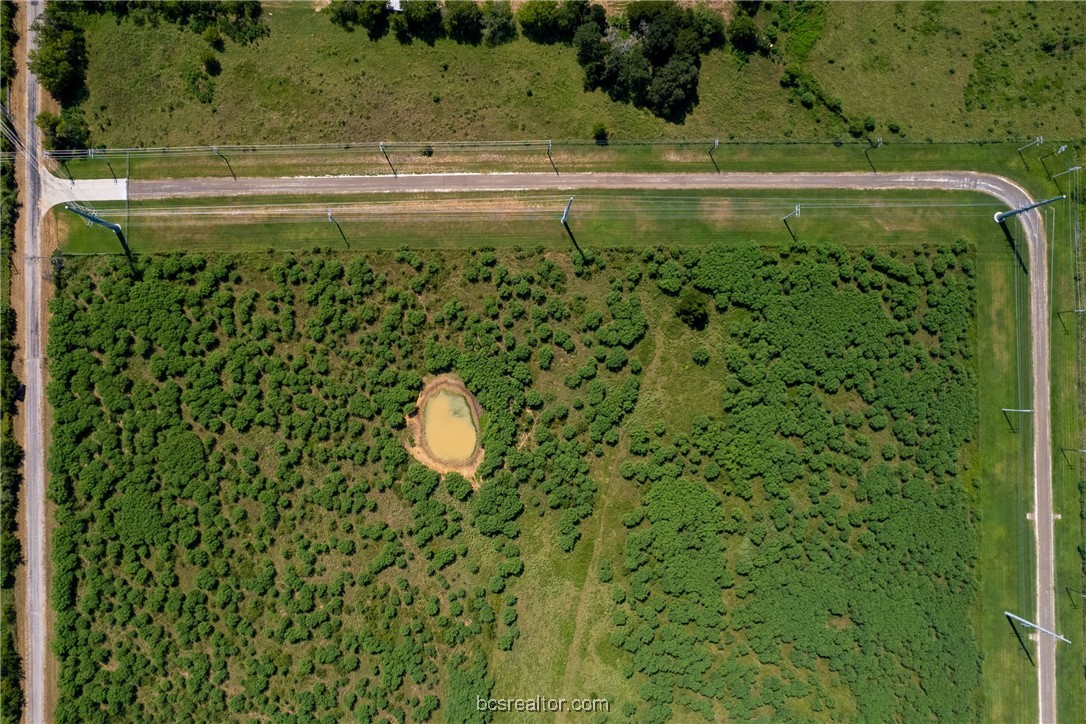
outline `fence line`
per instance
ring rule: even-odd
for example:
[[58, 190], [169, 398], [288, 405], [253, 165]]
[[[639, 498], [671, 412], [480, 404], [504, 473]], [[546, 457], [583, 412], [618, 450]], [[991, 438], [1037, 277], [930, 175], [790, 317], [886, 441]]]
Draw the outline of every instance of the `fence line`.
[[[382, 147], [388, 152], [455, 151], [503, 151], [530, 150], [545, 152], [549, 149], [614, 148], [703, 148], [707, 150], [719, 141], [720, 146], [825, 146], [843, 147], [847, 145], [868, 144], [868, 139], [798, 140], [791, 139], [763, 140], [696, 138], [643, 140], [609, 139], [605, 141], [586, 139], [495, 141], [374, 141], [304, 144], [275, 144], [205, 145], [166, 147], [122, 148], [100, 148], [51, 151], [45, 152], [49, 158], [59, 161], [102, 158], [107, 159], [165, 157], [188, 157], [226, 153], [259, 155], [292, 153], [307, 154], [339, 153], [349, 151], [381, 153]], [[917, 148], [945, 145], [964, 146], [971, 145], [1016, 147], [1012, 141], [979, 141], [943, 142], [900, 140], [892, 145]]]

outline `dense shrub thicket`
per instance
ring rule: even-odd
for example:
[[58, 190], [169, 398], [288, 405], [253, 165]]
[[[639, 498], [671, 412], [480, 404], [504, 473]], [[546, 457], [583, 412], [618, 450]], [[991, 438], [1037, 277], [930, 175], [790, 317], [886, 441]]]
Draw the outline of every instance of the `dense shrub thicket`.
[[[109, 716], [220, 719], [239, 712], [352, 717], [475, 718], [471, 691], [487, 689], [486, 662], [472, 648], [508, 650], [517, 641], [515, 579], [524, 571], [516, 541], [526, 501], [556, 517], [555, 555], [574, 548], [596, 492], [588, 459], [618, 442], [618, 426], [636, 404], [639, 382], [627, 369], [625, 353], [647, 329], [636, 296], [617, 288], [603, 301], [569, 298], [565, 270], [539, 254], [506, 261], [486, 250], [452, 264], [438, 254], [336, 258], [318, 255], [240, 261], [230, 257], [168, 256], [139, 259], [134, 272], [117, 261], [80, 261], [59, 280], [50, 335], [51, 384], [48, 391], [56, 421], [49, 461], [51, 497], [58, 506], [53, 594], [58, 616], [56, 650], [61, 661], [59, 721], [83, 721], [104, 710]], [[460, 476], [441, 477], [408, 458], [404, 415], [412, 412], [424, 375], [451, 371], [461, 376], [484, 408], [482, 489], [475, 495]], [[588, 317], [599, 343], [574, 337]], [[452, 679], [474, 682], [467, 692]]]
[[[729, 373], [720, 416], [696, 418], [691, 428], [664, 439], [639, 428], [629, 430], [632, 459], [622, 465], [622, 476], [645, 486], [641, 507], [627, 516], [626, 579], [614, 585], [617, 627], [611, 642], [630, 655], [628, 673], [642, 680], [643, 721], [663, 721], [683, 710], [714, 720], [714, 700], [721, 700], [730, 717], [744, 722], [769, 709], [776, 718], [845, 709], [865, 720], [973, 719], [980, 658], [970, 625], [976, 547], [959, 460], [976, 427], [976, 389], [969, 330], [975, 300], [972, 259], [966, 244], [903, 258], [868, 249], [855, 257], [832, 247], [768, 254], [755, 247], [713, 248], [669, 272], [711, 296], [732, 321], [720, 355]], [[663, 285], [669, 260], [650, 272]]]
[[697, 103], [697, 92], [702, 54], [725, 44], [725, 22], [717, 11], [704, 5], [681, 7], [671, 2], [650, 2], [642, 0], [628, 5], [620, 22], [608, 26], [603, 20], [602, 8], [598, 13], [585, 12], [569, 41], [576, 47], [578, 60], [585, 71], [585, 90], [602, 89], [613, 99], [648, 108], [656, 115], [680, 123]]
[[[752, 246], [575, 255], [571, 261], [536, 252], [421, 253], [237, 257], [186, 255], [70, 261], [52, 306], [50, 401], [55, 411], [50, 494], [58, 507], [54, 551], [61, 722], [95, 717], [223, 719], [252, 714], [326, 719], [477, 720], [473, 697], [491, 692], [490, 661], [518, 644], [518, 579], [526, 566], [517, 542], [528, 510], [545, 518], [558, 558], [573, 550], [596, 497], [596, 460], [610, 448], [630, 452], [611, 485], [640, 486], [641, 504], [626, 515], [626, 560], [598, 574], [612, 587], [613, 653], [642, 696], [622, 709], [637, 721], [727, 713], [735, 719], [833, 710], [872, 719], [971, 718], [980, 660], [968, 621], [974, 593], [974, 541], [959, 475], [960, 452], [976, 426], [969, 332], [974, 296], [970, 250], [962, 243], [925, 252], [858, 252], [798, 244], [771, 252]], [[726, 394], [687, 430], [644, 430], [625, 421], [637, 406], [643, 377], [642, 341], [660, 319], [647, 317], [643, 298], [671, 318], [686, 304], [706, 360], [722, 367]], [[426, 374], [458, 373], [483, 405], [484, 460], [476, 493], [459, 474], [442, 477], [408, 458], [404, 426]]]

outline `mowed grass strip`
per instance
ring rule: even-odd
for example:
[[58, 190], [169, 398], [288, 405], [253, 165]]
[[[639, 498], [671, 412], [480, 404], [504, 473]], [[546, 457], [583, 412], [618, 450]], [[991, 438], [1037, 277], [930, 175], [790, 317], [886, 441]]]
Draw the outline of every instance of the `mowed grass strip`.
[[[719, 240], [791, 241], [783, 217], [802, 204], [801, 217], [788, 219], [796, 238], [810, 242], [826, 240], [850, 244], [912, 244], [935, 235], [954, 238], [963, 218], [991, 226], [991, 214], [1000, 207], [983, 194], [920, 192], [865, 193], [847, 190], [790, 194], [786, 191], [712, 191], [696, 195], [681, 192], [625, 191], [616, 195], [594, 192], [464, 195], [444, 194], [353, 197], [291, 197], [238, 199], [208, 199], [98, 204], [102, 217], [122, 225], [133, 252], [148, 253], [186, 250], [246, 252], [331, 247], [353, 250], [407, 246], [450, 249], [501, 246], [571, 248], [570, 238], [559, 222], [569, 195], [576, 197], [568, 225], [581, 248], [698, 244]], [[84, 224], [69, 213], [57, 208], [51, 218], [68, 230], [64, 253], [117, 253], [121, 250], [113, 232]]]
[[1000, 408], [1030, 408], [1028, 280], [1005, 243], [994, 233], [977, 246], [978, 274], [978, 319], [979, 435], [975, 458], [978, 469], [972, 492], [972, 502], [978, 516], [978, 567], [979, 597], [975, 612], [974, 627], [983, 656], [980, 715], [984, 722], [1036, 721], [1036, 671], [1028, 656], [1036, 657], [1036, 645], [1021, 631], [1029, 653], [1024, 652], [1003, 614], [1007, 609], [1027, 618], [1035, 612], [1035, 569], [1033, 528], [1025, 516], [1033, 508], [1032, 445], [1033, 424], [1028, 415], [1010, 413], [1006, 418]]

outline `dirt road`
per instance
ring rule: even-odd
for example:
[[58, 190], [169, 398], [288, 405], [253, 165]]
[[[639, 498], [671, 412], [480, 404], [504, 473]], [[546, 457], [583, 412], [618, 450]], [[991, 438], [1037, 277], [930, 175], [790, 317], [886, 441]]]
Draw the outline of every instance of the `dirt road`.
[[535, 173], [457, 174], [428, 174], [392, 176], [358, 176], [212, 179], [132, 180], [127, 187], [132, 200], [196, 197], [221, 197], [383, 193], [505, 191], [600, 189], [837, 189], [888, 190], [901, 189], [976, 190], [990, 194], [1008, 203], [1029, 198], [1027, 193], [1006, 179], [970, 172], [876, 173], [797, 173], [793, 174], [715, 173], [642, 174], [636, 173], [573, 173], [558, 175]]

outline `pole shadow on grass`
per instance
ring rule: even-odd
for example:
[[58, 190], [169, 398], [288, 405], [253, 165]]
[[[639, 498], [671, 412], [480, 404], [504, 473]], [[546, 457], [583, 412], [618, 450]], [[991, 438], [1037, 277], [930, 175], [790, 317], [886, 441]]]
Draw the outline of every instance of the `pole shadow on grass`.
[[585, 259], [585, 255], [576, 240], [574, 235], [569, 226], [564, 220], [562, 224], [570, 239], [576, 251], [581, 255], [582, 263]]
[[1022, 257], [1018, 246], [1013, 235], [1010, 231], [1006, 223], [1006, 221], [1001, 219], [998, 223], [1001, 227], [1007, 241], [1015, 255], [1018, 262], [1024, 273], [1028, 276], [1029, 271]]
[[384, 141], [379, 144], [379, 149], [383, 155], [394, 176], [394, 177], [398, 177], [398, 173], [389, 156], [386, 150]]
[[338, 231], [344, 243], [349, 250], [351, 247], [349, 241], [345, 234], [340, 223], [334, 217], [330, 209], [328, 212], [328, 221], [334, 224]]
[[1002, 413], [1006, 421], [1007, 422], [1012, 433], [1017, 433], [1013, 422], [1005, 409]]
[[1032, 666], [1037, 667], [1017, 628], [1009, 617], [1005, 617], [1016, 637], [1019, 644]]
[[236, 175], [228, 158], [224, 155], [216, 148], [212, 148], [212, 151], [225, 162], [230, 173], [234, 181], [238, 180], [237, 179]]
[[344, 243], [349, 250], [351, 247], [349, 241], [344, 232], [341, 226], [338, 221], [334, 221], [335, 225]]

